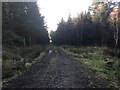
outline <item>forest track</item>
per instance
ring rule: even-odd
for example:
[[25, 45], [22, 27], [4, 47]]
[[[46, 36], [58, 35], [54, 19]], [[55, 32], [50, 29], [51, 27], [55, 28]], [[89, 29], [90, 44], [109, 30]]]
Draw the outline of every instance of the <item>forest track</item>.
[[110, 81], [104, 78], [98, 76], [96, 73], [81, 62], [78, 61], [73, 58], [71, 58], [73, 57], [66, 54], [66, 53], [59, 48], [57, 47], [51, 47], [48, 52], [47, 51], [45, 55], [42, 59], [38, 61], [34, 64], [31, 67], [25, 74], [20, 76], [16, 79], [10, 81], [6, 83], [3, 83], [3, 89], [18, 88], [114, 88], [111, 85]]

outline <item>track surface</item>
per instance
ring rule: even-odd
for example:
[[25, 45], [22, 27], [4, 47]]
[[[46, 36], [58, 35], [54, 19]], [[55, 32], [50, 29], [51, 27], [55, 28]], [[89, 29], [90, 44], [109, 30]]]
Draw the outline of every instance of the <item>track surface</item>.
[[95, 72], [82, 63], [78, 61], [73, 59], [72, 56], [70, 56], [65, 53], [61, 49], [54, 47], [53, 48], [49, 50], [43, 58], [31, 66], [31, 67], [25, 74], [20, 76], [16, 79], [3, 84], [3, 88], [108, 88], [112, 87], [109, 81], [103, 78], [98, 76]]

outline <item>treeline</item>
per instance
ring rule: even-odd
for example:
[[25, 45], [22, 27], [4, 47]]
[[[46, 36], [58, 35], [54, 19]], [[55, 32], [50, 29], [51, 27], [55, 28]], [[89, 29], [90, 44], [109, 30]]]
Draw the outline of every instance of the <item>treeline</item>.
[[45, 25], [44, 18], [45, 17], [40, 14], [39, 9], [36, 2], [3, 2], [2, 5], [2, 34], [3, 38], [2, 43], [3, 41], [3, 47], [4, 45], [11, 46], [22, 46], [24, 47], [33, 45], [38, 44], [47, 44], [49, 41], [48, 33], [47, 31], [47, 27]]
[[54, 44], [61, 45], [65, 44], [70, 45], [79, 45], [77, 46], [85, 45], [83, 46], [92, 45], [116, 47], [120, 46], [120, 13], [119, 15], [120, 9], [120, 3], [118, 2], [111, 2], [107, 3], [101, 2], [103, 3], [94, 2], [89, 8], [88, 12], [84, 12], [80, 13], [77, 17], [72, 18], [70, 14], [67, 21], [66, 21], [62, 18], [58, 25], [57, 29], [58, 30], [54, 32], [52, 31], [51, 33], [52, 41]]

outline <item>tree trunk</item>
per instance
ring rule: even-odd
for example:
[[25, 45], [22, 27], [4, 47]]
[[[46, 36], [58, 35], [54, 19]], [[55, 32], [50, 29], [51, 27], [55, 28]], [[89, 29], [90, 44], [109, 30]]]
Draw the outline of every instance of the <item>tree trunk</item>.
[[81, 26], [81, 45], [83, 45], [83, 23]]
[[29, 34], [29, 46], [31, 46], [31, 34]]
[[26, 41], [24, 36], [23, 43], [24, 47], [26, 47]]

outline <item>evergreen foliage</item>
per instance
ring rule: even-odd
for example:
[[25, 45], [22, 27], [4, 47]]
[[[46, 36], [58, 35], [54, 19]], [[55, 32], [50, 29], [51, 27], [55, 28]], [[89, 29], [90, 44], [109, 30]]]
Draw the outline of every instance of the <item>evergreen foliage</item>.
[[45, 17], [41, 15], [37, 6], [36, 2], [5, 2], [1, 4], [3, 5], [2, 6], [3, 14], [2, 12], [3, 16], [2, 14], [3, 18], [2, 19], [3, 23], [2, 21], [3, 27], [2, 26], [3, 33], [3, 45], [20, 46], [29, 46], [37, 44], [45, 44], [49, 42], [48, 34], [47, 29], [45, 25], [44, 18]]

